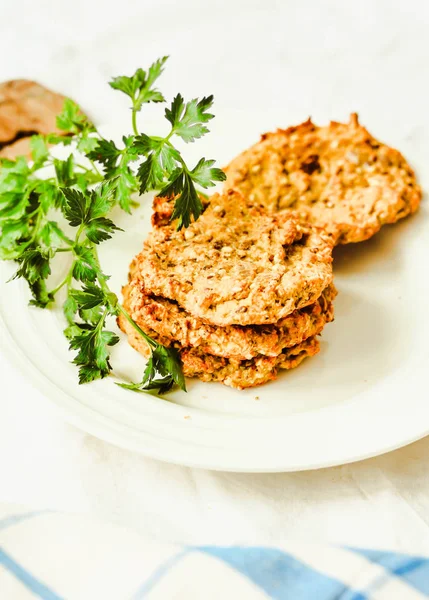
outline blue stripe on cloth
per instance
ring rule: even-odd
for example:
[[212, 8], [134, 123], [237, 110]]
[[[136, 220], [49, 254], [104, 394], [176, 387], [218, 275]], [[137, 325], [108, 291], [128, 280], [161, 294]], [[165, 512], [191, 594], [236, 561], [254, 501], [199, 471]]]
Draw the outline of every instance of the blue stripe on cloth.
[[11, 573], [29, 590], [35, 595], [44, 600], [65, 600], [59, 596], [36, 578], [23, 567], [19, 564], [9, 555], [0, 548], [0, 565], [4, 566], [7, 570]]
[[49, 510], [40, 510], [38, 511], [34, 511], [25, 513], [21, 513], [9, 516], [1, 520], [0, 521], [0, 531], [10, 526], [12, 526], [21, 522], [43, 514], [47, 514], [53, 512]]
[[419, 591], [429, 597], [429, 559], [427, 558], [397, 553], [367, 549], [349, 548], [352, 551], [383, 567], [390, 573], [400, 578]]
[[131, 600], [140, 600], [146, 597], [147, 595], [171, 569], [174, 565], [178, 563], [185, 555], [189, 553], [189, 549], [186, 549], [172, 556], [156, 568], [154, 572], [144, 581], [136, 592], [132, 595]]
[[249, 578], [252, 582], [259, 586], [269, 597], [278, 600], [337, 600], [368, 600], [367, 595], [354, 591], [342, 582], [315, 570], [294, 557], [278, 549], [258, 547], [231, 547], [199, 546], [194, 549], [219, 559]]

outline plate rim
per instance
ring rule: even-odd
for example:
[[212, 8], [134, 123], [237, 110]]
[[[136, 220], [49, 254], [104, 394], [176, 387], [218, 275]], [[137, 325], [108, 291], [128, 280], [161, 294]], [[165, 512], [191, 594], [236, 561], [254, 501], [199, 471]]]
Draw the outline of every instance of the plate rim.
[[[41, 394], [46, 403], [54, 409], [56, 413], [68, 423], [83, 431], [117, 447], [128, 450], [149, 458], [176, 465], [222, 472], [253, 473], [278, 473], [295, 472], [315, 470], [349, 464], [383, 455], [411, 444], [429, 435], [429, 425], [415, 434], [387, 445], [381, 441], [380, 445], [358, 455], [341, 456], [337, 459], [327, 460], [322, 459], [313, 463], [304, 465], [284, 463], [273, 466], [268, 465], [256, 467], [221, 463], [217, 464], [206, 459], [200, 460], [191, 460], [183, 456], [173, 456], [168, 452], [158, 452], [152, 448], [138, 443], [132, 438], [127, 438], [125, 431], [119, 432], [114, 430], [119, 426], [107, 416], [103, 417], [109, 422], [107, 426], [96, 419], [89, 419], [79, 411], [71, 410], [66, 406], [58, 401], [56, 394], [63, 395], [64, 391], [59, 388], [57, 384], [39, 371], [13, 337], [5, 321], [2, 307], [0, 302], [0, 328], [5, 335], [0, 336], [0, 350], [5, 359], [17, 369]], [[69, 401], [77, 402], [73, 396], [67, 394]], [[127, 426], [121, 423], [120, 427], [124, 430]], [[330, 406], [320, 410], [331, 410]]]

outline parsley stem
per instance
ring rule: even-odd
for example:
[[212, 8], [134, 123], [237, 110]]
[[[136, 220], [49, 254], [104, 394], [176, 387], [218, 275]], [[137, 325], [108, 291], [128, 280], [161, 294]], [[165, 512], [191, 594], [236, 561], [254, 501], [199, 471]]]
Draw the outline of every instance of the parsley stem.
[[85, 226], [85, 225], [83, 222], [79, 227], [77, 232], [75, 240], [75, 242], [76, 246], [79, 242], [80, 237], [84, 230]]
[[34, 212], [38, 212], [31, 237], [28, 241], [21, 245], [20, 246], [20, 253], [22, 254], [27, 247], [34, 243], [37, 237], [43, 217], [43, 213], [40, 211], [40, 207]]
[[94, 162], [89, 159], [92, 167], [93, 168], [88, 168], [83, 165], [79, 163], [76, 164], [76, 166], [84, 171], [84, 173], [88, 173], [94, 175], [94, 170], [97, 177], [94, 178], [92, 182], [93, 183], [100, 181], [103, 181], [104, 177], [94, 163]]
[[89, 247], [92, 252], [93, 256], [98, 268], [98, 271], [97, 278], [103, 291], [107, 294], [111, 294], [112, 293], [109, 287], [106, 282], [106, 278], [102, 272], [99, 258], [97, 249], [95, 245], [91, 243]]
[[49, 292], [50, 295], [55, 296], [62, 288], [63, 287], [70, 282], [72, 273], [72, 268], [67, 274], [65, 278], [61, 281], [59, 285], [57, 285], [54, 289]]
[[132, 326], [144, 339], [151, 350], [155, 349], [159, 345], [155, 341], [146, 334], [132, 318], [124, 308], [120, 305], [118, 305], [118, 310], [126, 319]]
[[137, 111], [135, 105], [132, 110], [132, 125], [134, 133], [137, 136], [139, 134], [137, 126]]
[[109, 309], [110, 308], [106, 307], [96, 327], [96, 332], [98, 332], [103, 328], [107, 317], [109, 313]]
[[[179, 153], [178, 158], [178, 159], [182, 166], [184, 171], [185, 172], [189, 174], [189, 170], [181, 155]], [[170, 133], [165, 139], [165, 143], [172, 148], [175, 149], [173, 144], [169, 141], [169, 139], [174, 133], [174, 128]]]
[[[125, 309], [118, 302], [116, 306], [118, 312], [122, 314], [132, 326], [143, 338], [145, 340], [151, 351], [152, 351], [160, 345], [156, 342], [142, 330], [139, 326], [131, 317]], [[104, 293], [108, 296], [114, 295], [116, 297], [110, 289], [106, 282], [106, 279], [102, 272], [97, 249], [94, 245], [92, 248], [94, 258], [97, 264], [98, 268], [98, 274], [97, 278]]]
[[24, 243], [20, 243], [18, 247], [19, 251], [19, 253], [15, 255], [17, 259], [17, 257], [22, 255], [26, 249], [34, 243], [37, 237], [39, 231], [43, 216], [41, 212], [40, 213], [38, 208], [36, 212], [38, 212], [32, 235], [28, 241]]
[[[87, 160], [89, 160], [92, 167], [101, 178], [104, 179], [104, 178], [102, 174], [96, 165], [93, 160], [89, 159]], [[90, 171], [89, 169], [88, 171]]]
[[75, 166], [85, 171], [85, 172], [89, 172], [92, 170], [79, 163], [75, 163], [77, 164]]
[[31, 218], [36, 215], [39, 211], [40, 207], [37, 208], [32, 212], [31, 213], [26, 215], [26, 218], [30, 221]]

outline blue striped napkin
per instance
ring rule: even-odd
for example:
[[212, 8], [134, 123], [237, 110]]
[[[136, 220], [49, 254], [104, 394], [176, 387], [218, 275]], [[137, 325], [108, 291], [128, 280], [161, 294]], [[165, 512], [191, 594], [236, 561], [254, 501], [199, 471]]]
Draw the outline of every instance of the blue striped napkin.
[[137, 533], [85, 517], [44, 511], [27, 512], [0, 506], [0, 600], [28, 600], [36, 598], [47, 600], [206, 600], [262, 600], [270, 598], [278, 600], [419, 600], [429, 597], [429, 558], [388, 552], [286, 541], [274, 547], [244, 546], [196, 546], [186, 547], [145, 541]]

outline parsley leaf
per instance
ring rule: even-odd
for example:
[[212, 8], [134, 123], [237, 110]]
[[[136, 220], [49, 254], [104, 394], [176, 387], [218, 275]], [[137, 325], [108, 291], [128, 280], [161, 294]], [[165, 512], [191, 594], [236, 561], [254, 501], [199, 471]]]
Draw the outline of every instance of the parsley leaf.
[[[63, 312], [69, 324], [72, 325], [76, 314], [78, 310], [78, 305], [76, 300], [74, 299], [72, 294], [69, 294], [66, 299], [63, 305]], [[66, 335], [68, 338], [67, 334]], [[75, 336], [70, 336], [73, 337]]]
[[63, 244], [65, 242], [70, 245], [74, 242], [63, 232], [63, 231], [56, 222], [52, 221], [47, 221], [40, 230], [39, 234], [39, 238], [42, 244], [48, 248], [60, 248]]
[[178, 135], [186, 142], [192, 142], [209, 132], [209, 130], [204, 124], [214, 118], [213, 114], [207, 112], [213, 104], [213, 96], [205, 97], [202, 100], [194, 99], [185, 104], [184, 100], [179, 93], [173, 100], [170, 109], [166, 108], [165, 113], [166, 118], [172, 125], [174, 134]]
[[33, 297], [29, 304], [43, 308], [53, 301], [53, 295], [48, 293], [45, 281], [51, 273], [50, 259], [54, 256], [54, 252], [50, 250], [45, 251], [35, 248], [30, 248], [25, 251], [18, 257], [19, 267], [12, 279], [24, 278], [28, 284]]
[[109, 141], [104, 139], [100, 140], [94, 150], [86, 155], [91, 160], [95, 160], [103, 165], [104, 174], [106, 178], [115, 179], [116, 183], [114, 193], [114, 199], [124, 211], [130, 213], [131, 195], [138, 190], [136, 179], [129, 166], [130, 162], [136, 160], [135, 152], [131, 148], [133, 141], [133, 136], [124, 136], [123, 140], [125, 148], [121, 151], [112, 140]]
[[81, 152], [87, 155], [89, 153], [94, 150], [99, 142], [95, 137], [91, 137], [88, 135], [83, 135], [79, 140], [77, 144], [77, 149]]
[[142, 69], [137, 69], [135, 73], [131, 76], [122, 76], [116, 77], [108, 84], [114, 89], [121, 91], [131, 98], [133, 102], [133, 110], [140, 111], [144, 103], [153, 102], [161, 102], [166, 101], [160, 91], [153, 87], [155, 82], [163, 72], [164, 64], [169, 57], [165, 56], [151, 65], [147, 73]]
[[0, 259], [6, 260], [15, 259], [21, 255], [22, 253], [19, 242], [27, 239], [29, 235], [29, 226], [26, 218], [22, 218], [22, 219], [3, 222], [1, 227], [0, 248]]
[[133, 152], [147, 157], [140, 165], [137, 172], [137, 176], [140, 182], [140, 193], [156, 189], [160, 189], [163, 185], [165, 180], [169, 180], [180, 164], [183, 162], [180, 153], [172, 146], [168, 143], [167, 138], [150, 137], [144, 134], [135, 137], [131, 150]]
[[108, 182], [100, 185], [94, 190], [84, 193], [72, 188], [61, 188], [66, 200], [63, 211], [70, 225], [76, 227], [81, 227], [90, 241], [96, 244], [111, 238], [114, 231], [121, 230], [111, 220], [103, 216], [109, 212], [112, 206], [112, 197], [115, 187], [115, 182]]
[[103, 317], [98, 325], [90, 327], [78, 335], [74, 336], [70, 341], [70, 349], [79, 351], [73, 362], [73, 363], [79, 366], [79, 383], [85, 383], [107, 376], [111, 370], [111, 365], [109, 361], [109, 352], [108, 347], [114, 346], [119, 342], [119, 338], [115, 333], [101, 329], [100, 324], [105, 322]]
[[116, 230], [123, 231], [113, 223], [110, 219], [103, 217], [98, 217], [100, 218], [93, 219], [88, 223], [85, 229], [86, 235], [89, 240], [97, 245], [103, 241], [110, 239]]
[[146, 81], [146, 73], [143, 69], [139, 68], [135, 72], [132, 76], [118, 76], [113, 78], [109, 83], [110, 87], [114, 89], [122, 92], [134, 100], [139, 88], [143, 87]]
[[150, 152], [155, 151], [159, 151], [164, 143], [164, 138], [151, 137], [145, 134], [140, 134], [136, 136], [135, 135], [132, 146], [132, 151], [136, 154], [147, 156]]
[[99, 286], [89, 283], [80, 290], [71, 290], [70, 296], [74, 299], [76, 303], [81, 309], [86, 310], [99, 306], [103, 304], [105, 299], [105, 295], [103, 291]]
[[53, 162], [59, 186], [69, 186], [73, 185], [76, 181], [74, 170], [75, 166], [74, 158], [71, 153], [66, 160], [62, 160], [54, 158]]
[[0, 184], [3, 186], [5, 179], [11, 174], [20, 175], [26, 178], [30, 175], [30, 168], [27, 162], [26, 158], [21, 156], [15, 160], [11, 160], [4, 158], [0, 157]]
[[111, 307], [105, 293], [102, 288], [94, 284], [88, 283], [80, 290], [73, 289], [69, 291], [69, 300], [70, 298], [69, 310], [73, 310], [75, 315], [77, 311], [80, 317], [83, 321], [92, 325], [97, 325], [102, 317], [102, 309], [104, 308], [109, 309], [109, 313], [115, 314], [115, 309]]
[[184, 111], [185, 106], [185, 102], [181, 94], [177, 94], [173, 100], [170, 108], [165, 108], [165, 115], [166, 119], [170, 122], [173, 128], [179, 123]]
[[73, 189], [63, 188], [61, 190], [66, 200], [63, 211], [70, 225], [74, 227], [80, 226], [81, 224], [86, 222], [88, 209], [87, 204], [87, 197], [80, 191]]
[[136, 190], [136, 179], [129, 168], [126, 166], [118, 169], [117, 183], [116, 185], [115, 200], [125, 212], [131, 213], [131, 196]]
[[167, 393], [176, 383], [183, 391], [186, 391], [186, 386], [180, 363], [180, 359], [177, 351], [173, 348], [167, 348], [158, 344], [153, 350], [145, 369], [141, 383], [129, 384], [118, 383], [119, 386], [133, 391], [142, 391], [157, 390], [159, 394]]
[[202, 187], [206, 189], [215, 185], [215, 182], [222, 181], [226, 181], [226, 176], [224, 172], [218, 168], [212, 168], [216, 161], [212, 160], [206, 160], [202, 158], [190, 173], [190, 175], [193, 181], [198, 184]]
[[21, 193], [7, 192], [0, 196], [0, 221], [12, 219], [19, 219], [25, 215], [28, 206], [29, 196]]
[[70, 99], [66, 98], [64, 103], [63, 110], [60, 115], [57, 116], [56, 122], [58, 129], [70, 133], [79, 134], [86, 130], [87, 131], [94, 131], [94, 126], [83, 113], [78, 105]]
[[171, 219], [172, 220], [178, 219], [177, 229], [179, 230], [183, 227], [189, 227], [192, 217], [196, 220], [200, 215], [203, 209], [203, 206], [195, 188], [193, 184], [192, 179], [189, 173], [183, 173], [183, 188], [180, 194], [176, 199], [173, 213]]
[[41, 180], [37, 184], [35, 189], [39, 195], [38, 201], [39, 201], [41, 211], [46, 215], [47, 215], [50, 210], [55, 209], [61, 208], [63, 201], [63, 197], [59, 189], [58, 190], [58, 186], [49, 181]]
[[222, 170], [213, 167], [215, 161], [202, 158], [192, 170], [188, 168], [180, 153], [169, 140], [173, 135], [177, 135], [186, 142], [192, 142], [209, 131], [205, 124], [213, 118], [212, 114], [208, 112], [213, 103], [213, 96], [205, 97], [201, 100], [194, 99], [187, 103], [179, 93], [174, 99], [170, 107], [165, 109], [165, 115], [172, 127], [169, 135], [163, 138], [141, 134], [135, 136], [131, 151], [146, 158], [140, 163], [137, 174], [140, 184], [140, 193], [152, 190], [161, 190], [158, 194], [162, 197], [175, 197], [175, 204], [172, 220], [177, 219], [179, 230], [183, 227], [188, 227], [192, 220], [197, 220], [202, 211], [202, 205], [195, 184], [206, 189], [215, 185], [216, 181], [224, 181], [226, 177]]
[[98, 273], [98, 266], [91, 250], [82, 245], [75, 244], [73, 250], [75, 257], [73, 264], [72, 271], [73, 278], [79, 281], [85, 282], [86, 281], [93, 282], [96, 280]]
[[47, 143], [50, 144], [55, 145], [60, 144], [66, 146], [71, 145], [73, 141], [74, 138], [69, 133], [59, 134], [53, 133], [51, 133], [45, 136], [45, 138]]
[[42, 165], [49, 156], [49, 152], [48, 147], [45, 140], [43, 136], [37, 135], [32, 137], [30, 140], [31, 154], [33, 160], [36, 165]]
[[157, 154], [154, 153], [149, 155], [145, 161], [140, 164], [137, 174], [140, 181], [140, 193], [152, 190], [157, 189], [161, 186], [164, 178], [164, 173], [162, 167], [157, 159]]
[[158, 196], [167, 198], [171, 198], [178, 195], [182, 192], [184, 185], [184, 168], [178, 168], [172, 174], [169, 182], [158, 194]]
[[29, 283], [29, 287], [33, 297], [28, 304], [40, 308], [47, 308], [54, 300], [54, 295], [47, 290], [46, 282], [40, 278], [33, 283]]
[[87, 155], [88, 159], [94, 160], [103, 164], [106, 177], [113, 177], [115, 174], [115, 170], [118, 158], [121, 156], [121, 152], [112, 140], [100, 139], [102, 140], [98, 140], [97, 144]]
[[20, 278], [24, 278], [31, 284], [40, 279], [46, 279], [51, 274], [50, 261], [53, 255], [53, 253], [49, 251], [45, 251], [38, 249], [27, 249], [21, 256], [18, 261], [20, 266], [13, 277], [13, 279]]

